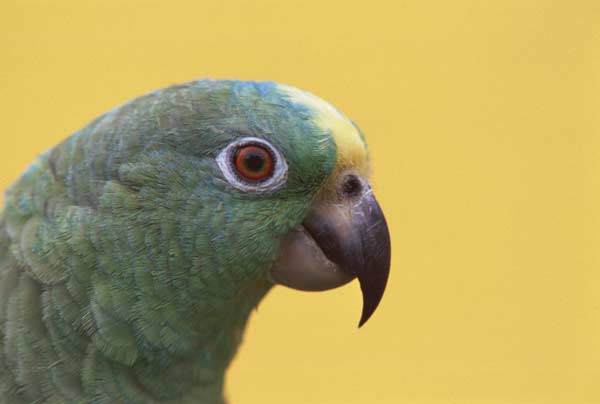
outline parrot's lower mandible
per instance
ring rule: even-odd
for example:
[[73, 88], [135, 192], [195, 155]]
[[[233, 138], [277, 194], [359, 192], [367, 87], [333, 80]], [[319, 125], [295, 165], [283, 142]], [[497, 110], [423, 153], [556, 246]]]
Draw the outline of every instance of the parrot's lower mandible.
[[356, 125], [330, 104], [304, 91], [271, 82], [255, 82], [202, 80], [165, 88], [134, 100], [101, 116], [38, 159], [6, 194], [6, 206], [0, 214], [0, 403], [222, 403], [224, 374], [241, 341], [249, 314], [275, 283], [310, 291], [331, 289], [358, 278], [364, 298], [361, 326], [375, 312], [385, 290], [390, 266], [390, 240], [385, 218], [368, 182], [369, 162], [364, 136]]

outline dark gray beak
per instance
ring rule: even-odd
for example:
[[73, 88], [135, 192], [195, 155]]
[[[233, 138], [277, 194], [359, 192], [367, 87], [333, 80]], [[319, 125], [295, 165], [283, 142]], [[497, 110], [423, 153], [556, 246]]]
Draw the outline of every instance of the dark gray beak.
[[328, 203], [324, 202], [317, 202], [304, 221], [302, 228], [293, 232], [284, 243], [282, 255], [270, 274], [274, 281], [300, 290], [325, 290], [340, 286], [357, 277], [360, 283], [363, 296], [363, 309], [359, 327], [365, 324], [375, 311], [383, 297], [389, 274], [391, 254], [391, 245], [388, 227], [383, 213], [370, 188], [366, 187], [360, 196]]

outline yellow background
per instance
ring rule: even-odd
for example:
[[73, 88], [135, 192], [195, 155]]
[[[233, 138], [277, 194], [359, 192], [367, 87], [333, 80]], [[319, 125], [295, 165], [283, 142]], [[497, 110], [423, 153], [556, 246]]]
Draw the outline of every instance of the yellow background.
[[600, 4], [597, 0], [407, 1], [214, 1], [0, 0], [0, 189], [9, 185], [36, 156], [102, 112], [133, 97], [170, 84], [203, 77], [275, 80], [309, 90], [337, 105], [365, 130], [372, 150], [375, 188], [391, 224], [394, 253], [390, 284], [381, 308], [363, 330], [356, 330], [362, 300], [356, 283], [331, 293], [309, 294], [277, 288], [254, 315], [244, 344], [230, 372], [226, 390], [231, 403], [346, 403], [475, 404], [600, 403]]

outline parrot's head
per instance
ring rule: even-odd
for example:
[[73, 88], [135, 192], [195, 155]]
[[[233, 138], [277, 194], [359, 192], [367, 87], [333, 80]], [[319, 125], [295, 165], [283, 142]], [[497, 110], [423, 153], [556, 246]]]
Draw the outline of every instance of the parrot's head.
[[235, 267], [236, 275], [244, 277], [249, 272], [267, 276], [272, 282], [303, 290], [326, 290], [340, 286], [357, 277], [362, 288], [364, 303], [360, 326], [371, 316], [382, 298], [388, 277], [390, 262], [390, 240], [386, 222], [369, 184], [369, 158], [364, 136], [356, 125], [330, 104], [313, 95], [295, 88], [270, 82], [259, 83], [206, 81], [199, 84], [212, 102], [203, 103], [213, 107], [204, 110], [200, 108], [202, 124], [212, 136], [203, 135], [197, 149], [206, 152], [208, 171], [201, 170], [206, 188], [199, 187], [200, 199], [211, 198], [207, 214], [219, 217], [219, 225], [211, 228], [211, 242]]
[[330, 104], [304, 91], [271, 82], [252, 82], [205, 80], [168, 88], [138, 99], [124, 108], [130, 110], [122, 121], [137, 121], [138, 138], [132, 143], [142, 145], [133, 162], [121, 165], [119, 176], [122, 181], [136, 187], [151, 208], [168, 208], [175, 216], [177, 237], [194, 268], [189, 282], [203, 284], [228, 300], [239, 293], [245, 284], [258, 279], [302, 290], [315, 291], [333, 289], [358, 277], [364, 298], [361, 326], [373, 314], [383, 295], [390, 267], [390, 240], [386, 222], [369, 184], [369, 159], [365, 139], [358, 127]]

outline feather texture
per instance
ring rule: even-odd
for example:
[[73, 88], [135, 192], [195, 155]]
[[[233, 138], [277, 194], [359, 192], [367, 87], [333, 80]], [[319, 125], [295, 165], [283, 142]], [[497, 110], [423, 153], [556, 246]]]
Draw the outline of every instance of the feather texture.
[[[136, 99], [102, 116], [41, 157], [8, 192], [0, 220], [0, 403], [218, 403], [223, 401], [224, 373], [236, 351], [249, 315], [271, 287], [264, 274], [277, 257], [282, 236], [300, 223], [317, 192], [336, 167], [336, 144], [328, 130], [314, 125], [314, 110], [294, 103], [276, 84], [202, 80], [161, 90]], [[284, 153], [290, 167], [287, 186], [274, 194], [248, 195], [228, 185], [213, 159], [219, 151], [239, 136], [255, 136], [267, 139]]]

